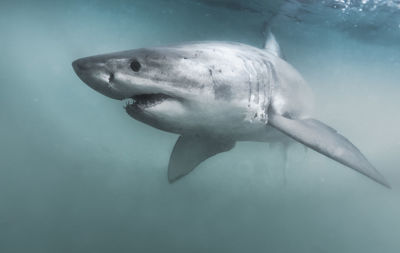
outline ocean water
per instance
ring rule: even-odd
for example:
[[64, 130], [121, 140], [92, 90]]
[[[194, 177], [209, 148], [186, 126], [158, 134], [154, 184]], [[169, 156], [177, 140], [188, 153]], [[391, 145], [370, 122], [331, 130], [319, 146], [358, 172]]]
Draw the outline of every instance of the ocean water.
[[[400, 2], [396, 0], [259, 1], [193, 0], [43, 1], [0, 1], [0, 252], [97, 252], [242, 252], [395, 253], [400, 252], [400, 116]], [[337, 163], [299, 145], [289, 148], [286, 181], [282, 174], [283, 160], [279, 148], [262, 143], [239, 143], [232, 151], [210, 158], [186, 177], [171, 185], [166, 177], [169, 155], [178, 136], [157, 130], [132, 119], [123, 111], [123, 102], [109, 99], [94, 91], [80, 81], [72, 70], [71, 62], [78, 58], [102, 53], [188, 41], [209, 40], [237, 41], [256, 46], [263, 46], [263, 27], [266, 22], [270, 24], [288, 61], [299, 70], [312, 88], [316, 98], [315, 117], [337, 129], [356, 144], [392, 185], [391, 191]]]

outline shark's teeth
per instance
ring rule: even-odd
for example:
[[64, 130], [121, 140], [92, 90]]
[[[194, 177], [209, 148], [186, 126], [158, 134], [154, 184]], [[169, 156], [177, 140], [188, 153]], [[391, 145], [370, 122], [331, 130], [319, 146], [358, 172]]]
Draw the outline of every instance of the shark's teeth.
[[132, 106], [135, 102], [136, 101], [132, 98], [130, 98], [125, 102], [124, 107], [125, 109], [130, 106]]
[[173, 97], [160, 93], [156, 93], [152, 94], [142, 94], [133, 96], [127, 100], [126, 101], [124, 105], [124, 109], [126, 110], [133, 109], [137, 110], [138, 109], [143, 109], [152, 107], [159, 104], [168, 99], [170, 99]]
[[171, 98], [170, 96], [160, 93], [155, 93], [153, 94], [143, 94], [132, 96], [128, 102], [126, 103], [125, 108], [133, 106], [142, 108], [146, 108], [154, 106], [161, 103], [165, 100]]

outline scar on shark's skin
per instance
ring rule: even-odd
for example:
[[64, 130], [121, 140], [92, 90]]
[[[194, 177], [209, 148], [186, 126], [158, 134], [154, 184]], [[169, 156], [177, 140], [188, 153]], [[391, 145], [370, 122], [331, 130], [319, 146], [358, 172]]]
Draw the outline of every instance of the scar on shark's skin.
[[129, 101], [125, 107], [126, 112], [135, 119], [161, 130], [180, 135], [173, 149], [168, 166], [168, 181], [173, 182], [186, 175], [204, 161], [217, 154], [231, 150], [237, 141], [250, 141], [288, 144], [296, 141], [356, 171], [385, 186], [390, 187], [386, 180], [351, 142], [332, 128], [310, 116], [313, 101], [311, 90], [302, 77], [283, 57], [274, 35], [268, 29], [264, 48], [260, 49], [245, 44], [229, 42], [206, 42], [186, 43], [174, 46], [137, 49], [83, 58], [74, 61], [72, 65], [79, 78], [89, 86], [100, 93], [113, 99]]

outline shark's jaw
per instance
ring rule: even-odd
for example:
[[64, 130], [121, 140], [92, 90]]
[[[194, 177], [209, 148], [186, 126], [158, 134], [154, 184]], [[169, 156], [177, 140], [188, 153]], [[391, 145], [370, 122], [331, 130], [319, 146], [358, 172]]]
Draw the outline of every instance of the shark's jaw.
[[129, 113], [146, 110], [161, 104], [167, 100], [175, 100], [177, 99], [173, 97], [162, 93], [148, 93], [150, 94], [146, 94], [134, 95], [128, 98], [128, 102], [126, 102], [124, 109]]
[[161, 130], [174, 133], [180, 134], [183, 129], [185, 128], [186, 122], [181, 119], [187, 118], [185, 105], [185, 101], [181, 98], [164, 94], [166, 93], [146, 93], [144, 94], [134, 95], [127, 99], [128, 100], [124, 107], [127, 114], [131, 117], [137, 120]]

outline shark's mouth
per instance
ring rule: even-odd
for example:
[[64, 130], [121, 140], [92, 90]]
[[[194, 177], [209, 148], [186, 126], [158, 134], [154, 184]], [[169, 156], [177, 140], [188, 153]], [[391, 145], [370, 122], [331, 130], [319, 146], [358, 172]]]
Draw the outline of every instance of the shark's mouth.
[[168, 99], [171, 99], [172, 97], [161, 93], [158, 93], [154, 94], [147, 94], [135, 95], [129, 98], [131, 99], [126, 103], [125, 108], [126, 110], [133, 109], [144, 109], [155, 106], [162, 103], [163, 102]]

